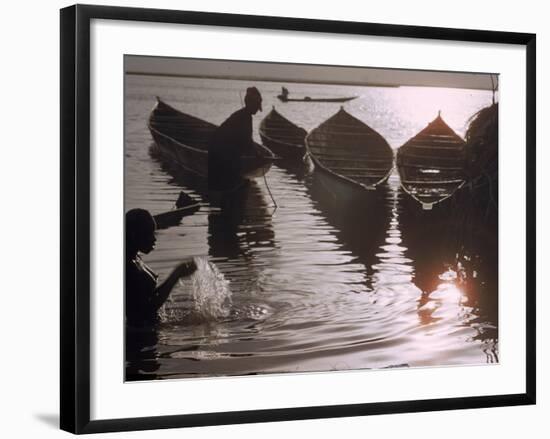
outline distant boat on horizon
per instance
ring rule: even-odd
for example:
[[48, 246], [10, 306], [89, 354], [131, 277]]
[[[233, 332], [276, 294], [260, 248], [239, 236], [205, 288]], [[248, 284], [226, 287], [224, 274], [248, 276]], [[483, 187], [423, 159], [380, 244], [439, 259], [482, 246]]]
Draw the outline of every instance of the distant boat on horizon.
[[303, 98], [288, 98], [289, 93], [288, 88], [282, 87], [281, 94], [277, 95], [277, 98], [282, 102], [324, 102], [341, 103], [350, 101], [357, 98], [357, 96], [348, 97], [330, 98], [314, 98], [307, 96]]

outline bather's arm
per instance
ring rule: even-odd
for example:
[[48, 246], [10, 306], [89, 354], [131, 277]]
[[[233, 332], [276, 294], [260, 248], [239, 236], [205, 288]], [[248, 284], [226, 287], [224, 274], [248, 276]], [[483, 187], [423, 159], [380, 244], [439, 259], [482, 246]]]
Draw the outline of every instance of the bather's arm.
[[151, 302], [157, 311], [164, 303], [177, 282], [181, 277], [188, 276], [195, 272], [197, 268], [195, 261], [192, 259], [188, 259], [175, 267], [174, 269], [165, 281], [155, 289]]

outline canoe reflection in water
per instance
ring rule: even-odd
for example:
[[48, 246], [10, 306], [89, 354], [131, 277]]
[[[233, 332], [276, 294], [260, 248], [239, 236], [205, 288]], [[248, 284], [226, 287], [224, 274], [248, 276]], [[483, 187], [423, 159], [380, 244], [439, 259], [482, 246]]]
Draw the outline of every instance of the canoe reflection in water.
[[[318, 173], [313, 173], [308, 180], [306, 186], [315, 206], [323, 217], [334, 229], [334, 233], [342, 246], [342, 250], [350, 252], [356, 262], [364, 265], [367, 274], [372, 274], [371, 267], [376, 264], [378, 250], [384, 243], [385, 233], [389, 225], [391, 202], [388, 186], [379, 187], [374, 191], [364, 191], [364, 193], [356, 194], [354, 198], [355, 205], [351, 205], [345, 200], [339, 200], [334, 197], [332, 192], [326, 188], [324, 180], [320, 178]], [[367, 277], [369, 285], [371, 278]]]
[[[347, 212], [335, 208], [334, 202], [321, 183], [314, 178], [309, 181], [309, 193], [326, 219], [335, 229], [335, 234], [344, 249], [352, 253], [354, 263], [364, 264], [366, 273], [365, 284], [373, 298], [371, 310], [380, 306], [392, 308], [397, 315], [406, 315], [415, 312], [419, 326], [415, 327], [413, 320], [405, 330], [408, 338], [429, 341], [440, 340], [441, 346], [435, 346], [436, 355], [443, 365], [453, 353], [451, 338], [468, 337], [479, 343], [488, 363], [498, 362], [498, 282], [496, 245], [486, 242], [481, 235], [493, 236], [490, 230], [483, 231], [479, 223], [466, 229], [464, 224], [457, 225], [451, 218], [446, 222], [420, 222], [407, 216], [408, 211], [400, 202], [405, 195], [396, 173], [390, 177], [387, 185], [379, 188], [379, 201], [373, 206], [373, 198], [369, 197], [371, 210], [358, 208]], [[478, 232], [476, 236], [470, 234], [475, 228]]]
[[[419, 322], [425, 326], [435, 326], [449, 318], [456, 319], [462, 323], [457, 330], [478, 341], [487, 357], [487, 363], [498, 363], [498, 247], [494, 231], [486, 228], [482, 222], [475, 222], [472, 217], [459, 215], [456, 210], [450, 209], [435, 216], [427, 215], [422, 223], [415, 217], [409, 216], [407, 209], [400, 207], [400, 227], [403, 234], [403, 242], [407, 249], [407, 255], [414, 263], [412, 274], [414, 284], [420, 289], [421, 295], [418, 304]], [[400, 197], [407, 196], [401, 190]]]
[[250, 249], [265, 247], [273, 247], [275, 235], [271, 223], [271, 216], [273, 209], [268, 207], [262, 192], [256, 182], [251, 181], [234, 193], [224, 197], [221, 207], [212, 209], [208, 217], [208, 233], [209, 255], [216, 261], [231, 260], [242, 256], [246, 258], [250, 256]]

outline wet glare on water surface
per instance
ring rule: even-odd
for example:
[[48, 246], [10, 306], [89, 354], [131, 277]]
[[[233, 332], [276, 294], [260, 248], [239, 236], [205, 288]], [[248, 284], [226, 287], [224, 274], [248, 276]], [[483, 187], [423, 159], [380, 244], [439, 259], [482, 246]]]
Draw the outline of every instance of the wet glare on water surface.
[[[394, 172], [382, 191], [382, 200], [374, 206], [357, 206], [353, 209], [341, 209], [328, 198], [314, 176], [301, 169], [285, 169], [274, 165], [265, 177], [279, 208], [275, 209], [262, 178], [248, 185], [237, 205], [225, 212], [208, 204], [198, 186], [150, 155], [151, 138], [146, 121], [157, 95], [180, 110], [218, 124], [240, 107], [240, 96], [250, 83], [241, 81], [158, 77], [130, 75], [126, 76], [125, 167], [125, 210], [141, 206], [155, 214], [171, 209], [181, 189], [202, 201], [201, 209], [175, 227], [158, 231], [156, 249], [143, 260], [164, 279], [178, 261], [195, 255], [198, 269], [193, 276], [180, 280], [161, 312], [160, 325], [139, 335], [139, 343], [127, 350], [127, 379], [158, 379], [247, 374], [498, 363], [498, 311], [497, 260], [495, 248], [485, 245], [483, 232], [477, 237], [451, 235], [442, 223], [431, 224], [408, 217], [403, 205], [404, 194], [400, 188], [399, 176]], [[394, 149], [398, 147], [433, 120], [439, 110], [448, 124], [463, 137], [471, 115], [491, 103], [491, 93], [484, 91], [414, 87], [388, 88], [292, 84], [291, 91], [301, 96], [361, 96], [345, 105], [346, 110], [382, 134]], [[273, 105], [286, 117], [309, 131], [337, 112], [340, 104], [318, 103], [279, 103], [275, 97], [284, 83], [257, 82], [263, 97], [263, 112], [254, 116], [254, 137], [259, 141], [257, 126]], [[496, 231], [485, 231], [491, 237]]]

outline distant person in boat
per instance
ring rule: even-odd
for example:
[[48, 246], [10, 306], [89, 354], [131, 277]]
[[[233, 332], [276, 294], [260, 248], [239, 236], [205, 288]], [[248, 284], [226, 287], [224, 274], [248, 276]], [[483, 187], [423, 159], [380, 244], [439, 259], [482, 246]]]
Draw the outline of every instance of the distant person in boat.
[[282, 87], [281, 91], [281, 95], [279, 96], [282, 101], [286, 101], [288, 98], [289, 92], [287, 88], [283, 87]]
[[197, 268], [193, 259], [186, 260], [175, 267], [173, 271], [163, 283], [158, 285], [158, 275], [144, 263], [139, 254], [148, 254], [154, 249], [156, 241], [155, 232], [156, 226], [153, 216], [145, 209], [132, 209], [126, 213], [126, 223], [125, 298], [126, 321], [129, 326], [137, 327], [154, 325], [158, 319], [157, 312], [166, 300], [178, 280], [182, 277], [191, 275]]
[[245, 106], [235, 112], [218, 127], [213, 137], [208, 156], [209, 162], [209, 188], [215, 190], [226, 190], [234, 188], [241, 181], [241, 157], [246, 154], [253, 154], [252, 121], [252, 116], [262, 109], [262, 97], [257, 87], [248, 87], [244, 100]]

